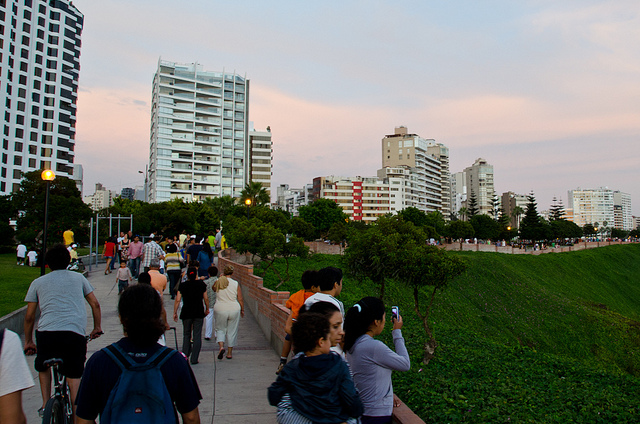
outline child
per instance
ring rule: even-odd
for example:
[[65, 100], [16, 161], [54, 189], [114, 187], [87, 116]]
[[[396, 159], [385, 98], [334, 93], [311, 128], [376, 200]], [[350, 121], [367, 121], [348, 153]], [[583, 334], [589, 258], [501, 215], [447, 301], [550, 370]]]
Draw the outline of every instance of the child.
[[28, 263], [29, 261], [29, 266], [34, 267], [35, 267], [37, 263], [37, 259], [38, 255], [34, 248], [33, 248], [27, 253]]
[[[333, 267], [326, 267], [317, 272], [316, 280], [319, 290], [319, 292], [312, 295], [304, 302], [305, 308], [310, 308], [314, 303], [321, 302], [329, 302], [334, 304], [340, 311], [344, 321], [345, 311], [343, 303], [337, 299], [343, 289], [342, 273], [341, 269]], [[331, 350], [341, 355], [343, 354], [341, 346], [337, 345]]]
[[218, 268], [212, 265], [208, 269], [209, 278], [204, 281], [206, 285], [207, 289], [207, 296], [209, 300], [209, 314], [205, 318], [205, 340], [210, 340], [213, 334], [214, 322], [213, 309], [215, 304], [216, 298], [216, 293], [213, 289], [213, 285], [214, 285], [218, 278]]
[[17, 255], [17, 265], [19, 265], [24, 266], [25, 258], [25, 256], [27, 252], [27, 248], [24, 244], [20, 243], [19, 244], [16, 251]]
[[338, 355], [331, 352], [330, 321], [323, 315], [311, 311], [300, 315], [292, 327], [292, 335], [294, 350], [298, 355], [284, 367], [277, 379], [268, 389], [268, 396], [270, 404], [278, 407], [278, 422], [321, 423], [355, 423], [364, 410], [352, 380], [346, 362]]
[[120, 261], [120, 268], [118, 269], [116, 277], [118, 282], [118, 293], [119, 295], [128, 287], [129, 283], [132, 279], [131, 273], [129, 269], [126, 265], [126, 261]]
[[290, 296], [285, 305], [291, 312], [287, 320], [285, 327], [286, 334], [279, 365], [276, 374], [277, 376], [285, 365], [286, 365], [288, 356], [291, 350], [291, 338], [290, 336], [292, 323], [297, 319], [300, 309], [306, 300], [308, 298], [318, 291], [317, 283], [315, 281], [317, 271], [313, 270], [306, 270], [303, 274], [301, 278], [303, 289]]

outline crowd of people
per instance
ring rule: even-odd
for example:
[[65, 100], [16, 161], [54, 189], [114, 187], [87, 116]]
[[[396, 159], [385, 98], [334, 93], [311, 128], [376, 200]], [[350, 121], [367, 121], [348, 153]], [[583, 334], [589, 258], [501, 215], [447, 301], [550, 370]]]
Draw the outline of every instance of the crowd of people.
[[[231, 360], [237, 341], [239, 323], [245, 312], [241, 286], [233, 277], [234, 268], [228, 264], [218, 272], [216, 251], [227, 246], [220, 230], [207, 236], [181, 234], [175, 237], [149, 236], [143, 244], [137, 235], [122, 233], [107, 240], [103, 251], [106, 262], [105, 275], [115, 271], [119, 297], [118, 310], [125, 337], [94, 354], [86, 364], [86, 301], [90, 307], [94, 325], [87, 338], [101, 336], [101, 310], [90, 283], [83, 275], [67, 270], [76, 248], [72, 238], [48, 251], [45, 258], [51, 272], [33, 281], [25, 299], [26, 305], [24, 354], [36, 354], [35, 367], [39, 375], [43, 409], [51, 394], [50, 372], [43, 362], [55, 356], [63, 359], [62, 371], [67, 377], [77, 422], [93, 422], [100, 415], [102, 422], [124, 422], [126, 415], [118, 405], [136, 394], [121, 385], [136, 385], [132, 371], [155, 369], [158, 378], [164, 382], [164, 392], [157, 395], [173, 405], [172, 414], [179, 413], [184, 422], [199, 422], [198, 404], [202, 397], [191, 365], [198, 365], [204, 328], [204, 340], [215, 339], [219, 347], [217, 360]], [[376, 338], [386, 326], [386, 307], [380, 299], [366, 296], [347, 311], [339, 298], [343, 288], [342, 270], [332, 267], [308, 271], [301, 276], [302, 289], [291, 295], [285, 306], [291, 310], [285, 329], [286, 336], [275, 382], [268, 389], [268, 401], [277, 408], [278, 423], [390, 423], [394, 402], [391, 371], [408, 371], [410, 362], [401, 331], [403, 321], [399, 314], [391, 316], [394, 351]], [[169, 325], [162, 296], [167, 289], [174, 303], [172, 318], [183, 325], [182, 356], [167, 347], [163, 336]], [[15, 368], [15, 374], [25, 376], [23, 358]], [[42, 311], [33, 339], [36, 309]], [[15, 345], [15, 336], [7, 332], [7, 346]], [[30, 386], [22, 381], [10, 395]], [[12, 356], [2, 349], [3, 361]], [[7, 394], [0, 391], [0, 405]], [[164, 419], [156, 414], [152, 420]]]

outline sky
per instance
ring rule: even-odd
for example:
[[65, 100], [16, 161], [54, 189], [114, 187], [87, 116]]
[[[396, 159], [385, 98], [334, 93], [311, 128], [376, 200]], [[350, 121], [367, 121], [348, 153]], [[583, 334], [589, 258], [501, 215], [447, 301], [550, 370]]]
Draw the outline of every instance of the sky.
[[567, 190], [606, 187], [631, 194], [633, 215], [640, 215], [640, 10], [637, 0], [535, 0], [383, 1], [379, 0], [303, 2], [299, 1], [137, 0], [74, 0], [74, 4], [84, 15], [76, 135], [76, 161], [84, 167], [84, 195], [89, 195], [98, 181], [112, 190], [143, 185], [143, 169], [148, 162], [152, 81], [159, 59], [182, 63], [200, 63], [206, 71], [234, 71], [250, 79], [249, 117], [258, 131], [271, 127], [273, 143], [273, 187], [284, 184], [299, 188], [319, 175], [374, 176], [382, 165], [381, 139], [403, 124], [410, 132], [446, 145], [450, 151], [450, 172], [459, 172], [481, 157], [493, 165], [496, 194], [511, 191], [522, 194], [535, 193], [539, 211], [547, 210], [556, 196], [567, 206]]

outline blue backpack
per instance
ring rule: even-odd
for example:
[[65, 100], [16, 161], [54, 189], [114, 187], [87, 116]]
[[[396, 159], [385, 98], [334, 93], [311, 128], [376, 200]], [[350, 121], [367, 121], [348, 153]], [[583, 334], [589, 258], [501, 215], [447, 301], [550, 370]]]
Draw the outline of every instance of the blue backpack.
[[136, 363], [118, 344], [112, 344], [102, 350], [121, 368], [122, 373], [110, 394], [100, 419], [100, 423], [177, 423], [177, 416], [163, 377], [160, 368], [176, 351], [163, 346], [144, 363]]

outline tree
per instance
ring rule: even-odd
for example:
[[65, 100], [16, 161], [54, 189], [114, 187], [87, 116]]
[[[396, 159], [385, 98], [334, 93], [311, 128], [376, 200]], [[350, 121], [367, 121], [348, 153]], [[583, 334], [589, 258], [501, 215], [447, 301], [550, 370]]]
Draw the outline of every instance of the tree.
[[458, 213], [461, 219], [461, 220], [466, 221], [468, 216], [468, 209], [465, 207], [461, 207]]
[[453, 240], [460, 239], [460, 247], [462, 250], [462, 244], [464, 240], [473, 237], [475, 233], [473, 226], [469, 222], [463, 221], [451, 221], [447, 227], [445, 232], [446, 236]]
[[411, 222], [404, 221], [401, 217], [394, 217], [382, 217], [362, 231], [351, 233], [348, 246], [345, 250], [344, 259], [348, 272], [360, 280], [367, 278], [380, 287], [380, 297], [384, 298], [386, 278], [392, 278], [399, 271], [396, 263], [397, 255], [409, 244], [425, 244], [425, 233]]
[[[50, 184], [48, 228], [48, 241], [52, 244], [61, 242], [63, 232], [70, 228], [74, 231], [76, 241], [83, 242], [88, 241], [89, 226], [88, 224], [93, 213], [90, 207], [84, 203], [74, 181], [66, 177], [58, 176]], [[25, 173], [18, 191], [12, 195], [12, 201], [15, 209], [24, 213], [18, 217], [16, 237], [25, 244], [34, 243], [40, 243], [39, 234], [43, 230], [46, 183], [41, 178], [39, 170]]]
[[618, 228], [612, 228], [611, 231], [611, 236], [612, 238], [623, 239], [627, 238], [629, 236], [629, 232]]
[[315, 232], [315, 228], [309, 223], [302, 219], [298, 217], [293, 217], [290, 222], [291, 229], [291, 233], [296, 236], [300, 237], [306, 241], [313, 240]]
[[596, 233], [596, 229], [593, 224], [586, 224], [583, 228], [583, 235], [586, 237], [591, 237], [595, 235]]
[[514, 228], [511, 227], [510, 222], [510, 218], [503, 206], [500, 209], [500, 214], [499, 218], [497, 222], [498, 223], [499, 233], [498, 238], [504, 240], [511, 240], [517, 233]]
[[312, 225], [316, 231], [316, 237], [321, 237], [325, 236], [333, 224], [340, 221], [345, 222], [349, 218], [341, 209], [336, 202], [328, 199], [321, 198], [314, 201], [310, 204], [299, 208], [299, 216]]
[[535, 198], [533, 192], [527, 196], [528, 203], [526, 212], [521, 224], [520, 233], [520, 237], [525, 240], [529, 240], [533, 242], [545, 239], [544, 229], [540, 217], [537, 212]]
[[327, 234], [327, 238], [332, 241], [333, 244], [337, 243], [343, 246], [348, 236], [348, 223], [340, 221], [333, 224], [329, 230]]
[[[427, 339], [424, 344], [424, 364], [428, 364], [434, 356], [437, 343], [434, 333], [429, 324], [429, 318], [436, 294], [440, 290], [444, 290], [449, 282], [466, 270], [466, 263], [459, 258], [448, 253], [443, 249], [418, 243], [412, 243], [400, 251], [395, 266], [398, 270], [398, 278], [412, 288], [415, 312], [421, 320]], [[432, 293], [427, 294], [429, 299], [425, 311], [421, 298], [421, 293], [429, 287]]]
[[582, 236], [583, 232], [579, 226], [573, 222], [562, 219], [554, 220], [550, 222], [551, 239], [562, 240], [569, 238], [578, 238]]
[[470, 218], [479, 214], [479, 210], [475, 193], [471, 190], [467, 203], [467, 216]]
[[246, 184], [244, 188], [241, 192], [240, 200], [242, 204], [245, 204], [246, 200], [249, 199], [251, 200], [251, 206], [270, 205], [270, 199], [269, 194], [266, 189], [262, 185], [262, 183], [258, 182], [251, 181]]
[[398, 211], [397, 215], [401, 217], [404, 221], [411, 222], [416, 226], [420, 227], [426, 225], [427, 225], [427, 214], [415, 207], [409, 207]]
[[495, 240], [499, 236], [500, 232], [499, 224], [488, 215], [476, 215], [471, 218], [470, 222], [474, 229], [475, 233], [475, 237], [484, 240]]
[[15, 231], [9, 224], [10, 220], [16, 217], [17, 213], [10, 196], [0, 196], [0, 245], [5, 246], [14, 246], [14, 240], [13, 240]]
[[[446, 223], [444, 217], [440, 211], [433, 211], [426, 215], [426, 224], [425, 226], [434, 228], [436, 235], [432, 238], [440, 238], [440, 235], [444, 234]], [[425, 227], [425, 231], [428, 232], [428, 231]]]
[[236, 205], [236, 199], [228, 195], [226, 195], [221, 197], [205, 198], [202, 203], [212, 209], [213, 213], [217, 216], [219, 220], [224, 221], [234, 208]]
[[515, 206], [512, 212], [511, 217], [511, 218], [515, 220], [516, 226], [518, 228], [520, 227], [520, 223], [522, 216], [522, 214], [523, 216], [525, 211], [519, 206]]
[[562, 204], [562, 200], [555, 197], [553, 197], [552, 204], [550, 207], [549, 213], [549, 217], [550, 221], [555, 221], [564, 219], [565, 212]]

